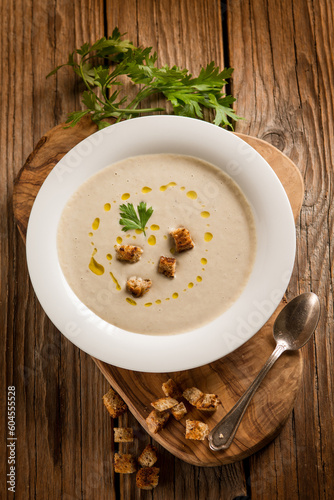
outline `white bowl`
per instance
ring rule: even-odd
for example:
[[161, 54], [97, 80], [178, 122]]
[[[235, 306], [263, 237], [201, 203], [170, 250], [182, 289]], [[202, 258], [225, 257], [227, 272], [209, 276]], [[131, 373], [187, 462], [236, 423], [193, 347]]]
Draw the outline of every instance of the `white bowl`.
[[[89, 354], [103, 361], [127, 369], [149, 372], [166, 372], [188, 369], [209, 363], [230, 353], [252, 337], [269, 318], [278, 305], [286, 289], [293, 269], [295, 253], [295, 225], [289, 201], [280, 181], [265, 160], [251, 147], [235, 135], [214, 125], [194, 119], [172, 116], [155, 116], [132, 119], [113, 125], [90, 136], [73, 148], [55, 167], [46, 179], [37, 196], [30, 215], [27, 236], [27, 258], [30, 277], [37, 296], [44, 310], [54, 324], [70, 341]], [[104, 321], [87, 308], [76, 296], [65, 280], [58, 261], [56, 240], [58, 223], [63, 209], [70, 197], [85, 180], [108, 165], [131, 156], [164, 152], [188, 155], [198, 157], [215, 165], [232, 177], [242, 190], [251, 206], [256, 224], [257, 240], [257, 251], [253, 270], [246, 286], [242, 293], [229, 309], [216, 319], [198, 329], [177, 335], [157, 336], [137, 334], [122, 330]]]

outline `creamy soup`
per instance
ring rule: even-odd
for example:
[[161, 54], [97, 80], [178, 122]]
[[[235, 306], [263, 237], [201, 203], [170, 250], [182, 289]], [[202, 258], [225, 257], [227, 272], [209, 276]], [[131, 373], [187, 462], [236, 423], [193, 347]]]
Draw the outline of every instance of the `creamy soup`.
[[[61, 268], [70, 286], [81, 301], [96, 314], [113, 325], [133, 332], [149, 334], [173, 334], [188, 331], [207, 323], [223, 313], [240, 295], [246, 284], [252, 269], [256, 250], [256, 234], [253, 216], [246, 198], [233, 180], [213, 165], [193, 157], [169, 154], [156, 154], [129, 158], [107, 167], [90, 178], [73, 194], [62, 213], [58, 231], [58, 251]], [[146, 236], [139, 229], [123, 232], [119, 220], [119, 205], [130, 202], [136, 207], [142, 200], [155, 211], [147, 223]], [[195, 244], [193, 249], [178, 254], [175, 250], [175, 244], [168, 231], [182, 226], [188, 229]], [[114, 246], [118, 244], [136, 245], [144, 249], [139, 263], [128, 263], [117, 260]], [[133, 298], [126, 289], [126, 280], [132, 276], [152, 279], [152, 288], [141, 298]], [[176, 257], [176, 273], [174, 278], [169, 278], [157, 272], [160, 256]]]

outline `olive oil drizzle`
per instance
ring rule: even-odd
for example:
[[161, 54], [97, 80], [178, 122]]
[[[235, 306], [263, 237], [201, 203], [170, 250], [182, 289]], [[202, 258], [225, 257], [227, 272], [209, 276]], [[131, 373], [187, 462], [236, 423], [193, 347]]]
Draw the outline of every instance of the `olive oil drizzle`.
[[[96, 261], [94, 255], [98, 252], [95, 247], [88, 266], [90, 271], [99, 276], [104, 274], [105, 270], [103, 265]], [[190, 199], [198, 202], [198, 193], [192, 189], [187, 191], [185, 186], [181, 186], [180, 189]], [[196, 285], [202, 282], [202, 276], [197, 275], [194, 281], [197, 283], [189, 282], [186, 288], [183, 289], [184, 293], [190, 290]], [[168, 189], [177, 186], [176, 182], [172, 181], [165, 185], [161, 185], [159, 189], [162, 193]], [[117, 279], [111, 271], [109, 273], [116, 286], [116, 291], [121, 291], [122, 289]], [[96, 217], [94, 220], [91, 227], [95, 232], [100, 226], [100, 218]], [[212, 215], [207, 210], [203, 210], [198, 213], [202, 219], [207, 219]], [[156, 236], [151, 233], [147, 241], [150, 246], [156, 245]], [[204, 232], [204, 239], [207, 243], [212, 240], [213, 234], [209, 232]], [[163, 299], [168, 302], [171, 298], [175, 300], [179, 298], [179, 292], [173, 292], [171, 296]], [[152, 188], [148, 186], [144, 186], [140, 189], [143, 194], [147, 194], [151, 192]], [[111, 204], [106, 202], [103, 206], [104, 212], [111, 212]], [[149, 227], [151, 231], [159, 231], [161, 227], [157, 224], [153, 224]], [[131, 197], [131, 193], [123, 193], [120, 200], [125, 201]], [[129, 297], [126, 297], [126, 301], [132, 306], [137, 305], [136, 301]], [[207, 258], [202, 257], [200, 261], [204, 267], [208, 262]], [[120, 245], [123, 241], [122, 237], [116, 236], [116, 242]], [[109, 252], [106, 256], [106, 258], [111, 265], [112, 256]], [[150, 307], [154, 305], [152, 301], [142, 304], [146, 307]], [[157, 305], [161, 305], [162, 301], [161, 299], [157, 299], [154, 303]], [[136, 229], [135, 233], [140, 235], [144, 231]], [[170, 253], [175, 254], [175, 248], [170, 248]], [[93, 232], [89, 232], [87, 236], [91, 237], [93, 236]], [[164, 239], [168, 239], [168, 235], [163, 235]], [[132, 235], [132, 239], [136, 239], [136, 235]], [[202, 203], [200, 207], [206, 207]], [[130, 238], [129, 234], [125, 237]], [[112, 200], [116, 203], [117, 203], [117, 200]], [[203, 272], [206, 268], [202, 268]]]

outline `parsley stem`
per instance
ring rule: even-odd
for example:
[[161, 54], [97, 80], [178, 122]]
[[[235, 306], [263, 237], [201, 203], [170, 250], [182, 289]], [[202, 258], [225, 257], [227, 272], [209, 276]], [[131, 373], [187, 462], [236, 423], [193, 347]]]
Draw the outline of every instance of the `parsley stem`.
[[79, 69], [81, 77], [83, 80], [88, 90], [91, 91], [91, 88], [86, 79], [84, 73], [82, 65], [82, 61], [81, 60], [79, 67]]
[[125, 108], [121, 110], [121, 113], [130, 114], [150, 113], [152, 112], [165, 111], [165, 108], [155, 107], [157, 108], [142, 108], [138, 109], [134, 108], [130, 109]]

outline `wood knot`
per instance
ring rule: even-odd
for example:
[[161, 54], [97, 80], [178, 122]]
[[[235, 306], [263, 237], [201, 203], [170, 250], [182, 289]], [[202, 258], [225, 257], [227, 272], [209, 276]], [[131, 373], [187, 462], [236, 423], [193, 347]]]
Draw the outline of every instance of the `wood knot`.
[[272, 131], [264, 134], [261, 138], [267, 142], [271, 144], [281, 151], [283, 152], [286, 146], [286, 142], [285, 137], [283, 132], [279, 131]]

